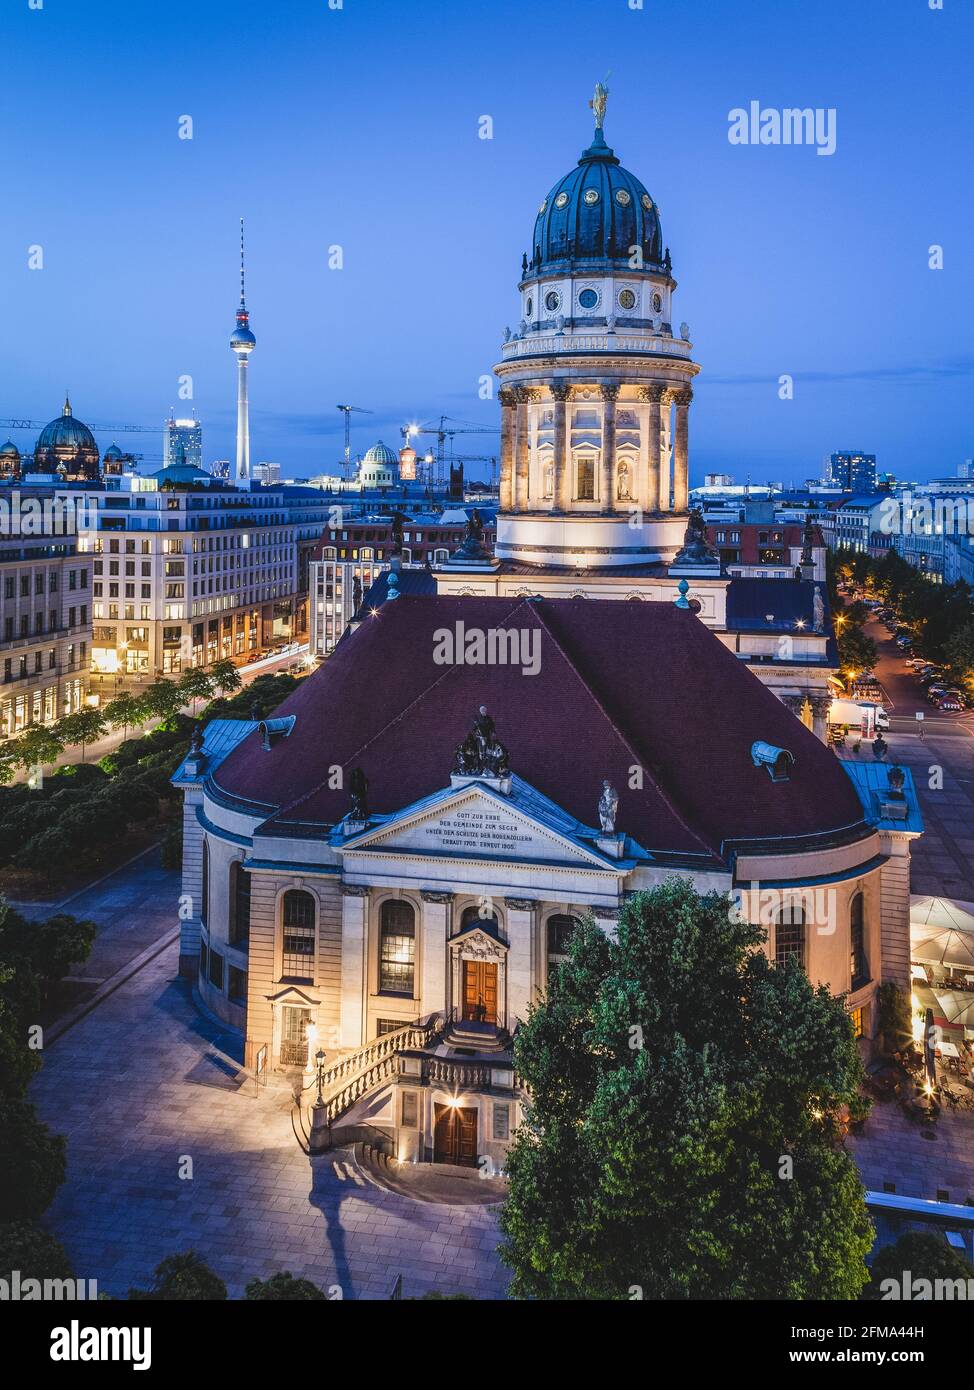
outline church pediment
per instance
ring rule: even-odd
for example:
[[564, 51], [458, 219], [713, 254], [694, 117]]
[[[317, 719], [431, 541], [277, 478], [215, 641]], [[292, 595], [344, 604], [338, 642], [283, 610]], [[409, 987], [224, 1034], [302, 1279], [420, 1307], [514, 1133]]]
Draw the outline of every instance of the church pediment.
[[605, 856], [568, 830], [570, 819], [553, 807], [551, 820], [518, 803], [531, 799], [516, 786], [509, 797], [485, 785], [476, 782], [459, 790], [449, 789], [345, 841], [344, 850], [372, 854], [383, 851], [437, 859], [481, 859], [556, 864], [607, 869]]

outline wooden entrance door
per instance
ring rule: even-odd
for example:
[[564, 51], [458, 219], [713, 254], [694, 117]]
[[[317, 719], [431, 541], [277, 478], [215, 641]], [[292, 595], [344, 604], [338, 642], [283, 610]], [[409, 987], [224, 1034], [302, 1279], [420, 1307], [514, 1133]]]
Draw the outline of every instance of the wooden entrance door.
[[434, 1103], [434, 1162], [477, 1167], [478, 1126], [476, 1108], [456, 1107]]
[[491, 962], [463, 960], [463, 990], [462, 1019], [497, 1024], [497, 963]]

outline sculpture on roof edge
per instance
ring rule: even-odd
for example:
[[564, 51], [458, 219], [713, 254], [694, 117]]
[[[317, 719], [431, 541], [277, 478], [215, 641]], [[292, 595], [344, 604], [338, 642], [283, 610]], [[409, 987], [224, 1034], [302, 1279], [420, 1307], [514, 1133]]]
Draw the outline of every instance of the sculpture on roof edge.
[[356, 767], [350, 771], [348, 782], [350, 801], [349, 819], [353, 821], [368, 821], [368, 816], [367, 796], [368, 792], [368, 780], [362, 768]]
[[456, 750], [453, 772], [457, 775], [484, 776], [499, 778], [509, 775], [510, 770], [507, 750], [496, 737], [495, 725], [485, 706], [481, 706], [469, 733]]
[[673, 561], [674, 566], [682, 564], [710, 564], [719, 563], [718, 553], [708, 545], [706, 534], [706, 527], [700, 507], [694, 507], [690, 509], [682, 547]]
[[598, 805], [598, 810], [601, 829], [604, 834], [614, 834], [619, 799], [618, 794], [608, 780], [603, 780], [601, 796]]
[[824, 632], [825, 620], [825, 614], [824, 603], [820, 586], [816, 584], [814, 589], [813, 598], [813, 632], [820, 633]]

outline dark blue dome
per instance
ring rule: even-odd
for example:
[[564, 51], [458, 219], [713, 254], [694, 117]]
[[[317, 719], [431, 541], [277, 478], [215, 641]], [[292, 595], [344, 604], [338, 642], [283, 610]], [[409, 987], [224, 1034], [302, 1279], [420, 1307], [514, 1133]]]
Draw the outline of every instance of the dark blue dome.
[[606, 143], [602, 131], [597, 128], [592, 145], [582, 155], [577, 166], [555, 184], [539, 209], [528, 264], [522, 268], [525, 277], [555, 271], [597, 268], [596, 263], [611, 262], [630, 270], [631, 247], [640, 245], [645, 266], [652, 269], [670, 269], [663, 245], [660, 219], [656, 205], [642, 183], [626, 169]]
[[97, 447], [94, 437], [86, 425], [71, 414], [70, 402], [66, 401], [62, 414], [43, 428], [37, 442], [37, 451], [56, 449], [79, 451], [90, 450], [97, 454]]

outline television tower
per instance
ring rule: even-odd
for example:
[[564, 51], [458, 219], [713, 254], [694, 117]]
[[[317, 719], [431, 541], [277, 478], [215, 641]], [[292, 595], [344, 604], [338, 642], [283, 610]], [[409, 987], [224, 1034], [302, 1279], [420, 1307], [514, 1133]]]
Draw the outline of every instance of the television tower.
[[241, 217], [240, 226], [240, 301], [236, 316], [236, 327], [230, 338], [230, 346], [236, 356], [238, 365], [237, 398], [236, 470], [235, 479], [238, 485], [250, 480], [249, 412], [247, 374], [249, 355], [256, 344], [256, 339], [249, 326], [249, 315], [245, 301], [244, 223]]

